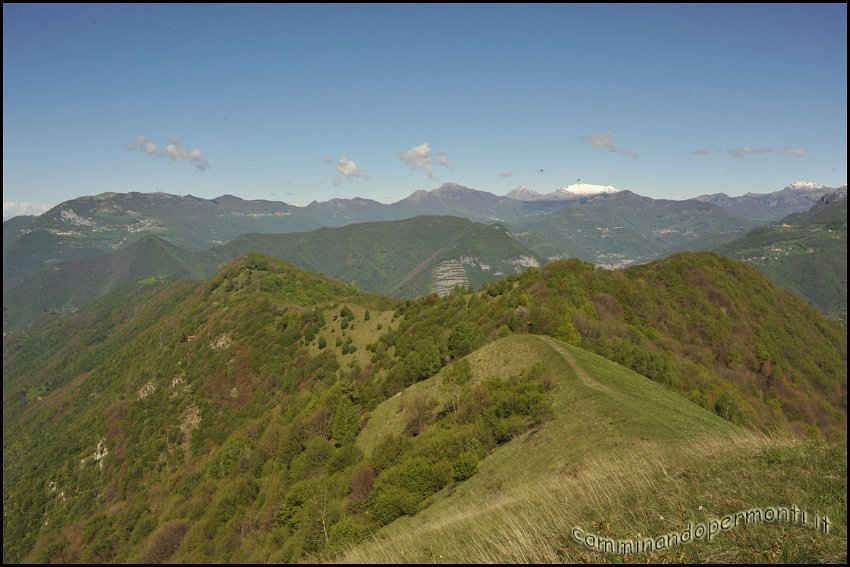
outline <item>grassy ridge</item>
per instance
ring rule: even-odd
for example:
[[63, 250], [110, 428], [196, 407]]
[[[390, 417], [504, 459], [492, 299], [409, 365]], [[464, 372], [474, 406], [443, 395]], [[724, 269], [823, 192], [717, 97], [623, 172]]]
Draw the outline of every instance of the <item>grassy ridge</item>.
[[[746, 526], [709, 544], [701, 543], [643, 557], [674, 561], [790, 561], [841, 561], [846, 533], [846, 503], [839, 498], [847, 482], [841, 475], [842, 454], [834, 449], [748, 435], [643, 377], [584, 350], [546, 338], [526, 336], [503, 339], [468, 356], [477, 381], [489, 375], [510, 374], [512, 367], [542, 361], [558, 375], [552, 418], [544, 427], [498, 449], [481, 463], [478, 474], [454, 490], [441, 493], [427, 509], [389, 525], [374, 538], [349, 549], [336, 559], [359, 563], [408, 562], [537, 562], [612, 561], [618, 556], [585, 549], [570, 537], [572, 527], [583, 526], [586, 531], [617, 539], [656, 536], [717, 516], [749, 508], [792, 502], [827, 515], [836, 524], [830, 536], [797, 526]], [[398, 407], [407, 398], [441, 390], [441, 374], [417, 384], [375, 409], [359, 441], [364, 448], [374, 445], [374, 436], [399, 430]]]
[[[595, 453], [566, 467], [560, 474], [542, 473], [534, 482], [508, 489], [486, 476], [492, 468], [483, 463], [480, 472], [485, 498], [455, 492], [415, 517], [399, 520], [370, 539], [331, 559], [346, 563], [442, 562], [447, 563], [608, 563], [631, 562], [746, 563], [846, 563], [846, 448], [793, 441], [744, 436], [720, 441], [707, 439], [678, 447], [644, 443], [601, 456]], [[758, 507], [792, 506], [829, 517], [832, 524], [830, 534], [791, 523], [743, 525], [717, 535], [711, 543], [702, 540], [665, 551], [621, 555], [592, 550], [573, 539], [572, 529], [580, 526], [585, 533], [617, 540], [654, 538], [730, 514]]]

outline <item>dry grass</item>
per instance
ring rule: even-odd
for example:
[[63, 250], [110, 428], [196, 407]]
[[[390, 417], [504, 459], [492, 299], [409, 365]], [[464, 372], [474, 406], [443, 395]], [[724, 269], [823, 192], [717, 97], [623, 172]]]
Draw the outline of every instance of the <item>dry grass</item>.
[[[783, 561], [788, 551], [771, 543], [787, 537], [786, 547], [801, 547], [796, 554], [823, 561], [841, 561], [846, 551], [846, 508], [831, 511], [835, 528], [829, 536], [808, 528], [774, 524], [740, 527], [716, 537], [713, 543], [698, 542], [660, 554], [621, 556], [599, 553], [577, 544], [570, 536], [573, 527], [615, 539], [657, 536], [684, 529], [689, 521], [695, 523], [757, 506], [795, 505], [814, 511], [815, 502], [805, 502], [805, 496], [757, 480], [763, 477], [764, 461], [749, 457], [769, 455], [772, 451], [799, 452], [805, 450], [799, 442], [742, 433], [732, 439], [703, 439], [675, 449], [648, 444], [611, 458], [599, 457], [587, 461], [580, 472], [573, 474], [547, 474], [535, 483], [517, 486], [487, 500], [456, 500], [451, 509], [427, 510], [413, 518], [404, 518], [380, 532], [376, 538], [348, 550], [338, 558], [341, 562], [362, 563], [431, 562], [486, 563], [648, 561]], [[818, 475], [818, 470], [785, 471], [793, 476]], [[740, 501], [741, 491], [750, 499]], [[789, 488], [794, 481], [780, 484]]]
[[[552, 402], [554, 417], [542, 428], [502, 446], [480, 463], [478, 473], [466, 482], [438, 494], [427, 507], [412, 517], [403, 517], [380, 531], [374, 538], [347, 551], [334, 559], [355, 563], [421, 562], [500, 563], [504, 562], [709, 561], [840, 561], [846, 554], [846, 450], [819, 448], [785, 438], [770, 438], [741, 430], [642, 376], [581, 349], [531, 336], [514, 336], [495, 342], [469, 356], [475, 380], [518, 373], [539, 361], [558, 377]], [[828, 536], [800, 526], [772, 524], [740, 527], [711, 541], [680, 546], [660, 555], [618, 556], [600, 553], [577, 544], [569, 535], [574, 526], [615, 539], [662, 535], [694, 523], [751, 508], [793, 505], [830, 516], [837, 528]], [[403, 422], [398, 409], [404, 398], [427, 393], [439, 399], [440, 375], [414, 386], [376, 408], [358, 443], [367, 451], [389, 432], [399, 433]], [[595, 384], [580, 379], [577, 370], [587, 374]]]

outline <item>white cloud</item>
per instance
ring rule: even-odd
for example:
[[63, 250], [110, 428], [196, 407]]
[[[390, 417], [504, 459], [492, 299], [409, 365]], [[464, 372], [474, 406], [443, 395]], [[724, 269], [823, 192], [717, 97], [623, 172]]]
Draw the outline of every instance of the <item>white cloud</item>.
[[639, 155], [631, 149], [622, 147], [614, 143], [613, 134], [609, 132], [600, 132], [596, 133], [592, 133], [584, 137], [583, 140], [595, 148], [605, 149], [613, 153], [620, 154], [635, 160], [639, 160]]
[[333, 182], [334, 186], [340, 186], [346, 179], [361, 178], [365, 179], [369, 177], [364, 170], [359, 167], [354, 161], [346, 157], [342, 157], [334, 163], [335, 159], [331, 156], [324, 156], [326, 157], [322, 160], [329, 165], [334, 164], [335, 169], [341, 176], [334, 177]]
[[509, 169], [504, 169], [498, 173], [499, 176], [504, 178], [511, 177], [513, 172]]
[[354, 177], [366, 178], [367, 176], [364, 170], [358, 167], [356, 163], [346, 157], [342, 157], [336, 164], [336, 169], [341, 175], [347, 179], [350, 179]]
[[801, 148], [796, 148], [786, 147], [779, 151], [778, 155], [791, 155], [801, 157], [807, 154], [805, 150]]
[[149, 155], [162, 158], [168, 158], [172, 161], [184, 161], [193, 163], [198, 171], [204, 171], [211, 166], [201, 150], [196, 148], [190, 149], [183, 146], [174, 138], [170, 138], [170, 143], [166, 145], [164, 149], [158, 150], [158, 145], [149, 140], [144, 136], [139, 136], [133, 141], [124, 146], [129, 152], [138, 149]]
[[753, 155], [770, 153], [774, 151], [774, 148], [768, 147], [758, 149], [747, 146], [742, 146], [742, 147], [731, 150], [728, 151], [733, 155], [738, 158], [742, 158], [748, 155]]
[[450, 168], [454, 165], [448, 158], [444, 151], [439, 151], [436, 157], [432, 154], [431, 146], [427, 141], [408, 150], [398, 152], [397, 156], [406, 163], [413, 169], [418, 169], [428, 174], [429, 178], [433, 179], [437, 179], [434, 169], [434, 164]]
[[710, 150], [706, 148], [699, 148], [701, 149], [694, 150], [688, 153], [695, 155], [703, 156], [711, 154], [711, 150]]
[[25, 215], [41, 215], [52, 207], [52, 205], [46, 203], [36, 204], [25, 202], [3, 201], [3, 221], [7, 220], [16, 216]]
[[144, 136], [139, 136], [137, 139], [129, 143], [125, 146], [127, 150], [141, 149], [144, 152], [150, 155], [155, 155], [157, 151], [157, 145], [149, 140]]

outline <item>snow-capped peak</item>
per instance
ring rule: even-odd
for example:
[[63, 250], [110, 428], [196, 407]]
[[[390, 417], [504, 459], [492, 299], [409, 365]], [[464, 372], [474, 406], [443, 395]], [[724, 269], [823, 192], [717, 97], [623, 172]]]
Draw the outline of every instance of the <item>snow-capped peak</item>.
[[611, 186], [607, 186], [583, 183], [576, 183], [571, 185], [559, 188], [555, 192], [556, 195], [568, 194], [571, 195], [593, 195], [607, 193], [614, 193], [618, 191], [617, 189]]
[[505, 196], [512, 199], [522, 200], [539, 197], [540, 195], [539, 193], [523, 185], [519, 185], [507, 194]]
[[797, 190], [815, 190], [828, 189], [828, 186], [807, 181], [798, 181], [789, 185], [784, 189]]

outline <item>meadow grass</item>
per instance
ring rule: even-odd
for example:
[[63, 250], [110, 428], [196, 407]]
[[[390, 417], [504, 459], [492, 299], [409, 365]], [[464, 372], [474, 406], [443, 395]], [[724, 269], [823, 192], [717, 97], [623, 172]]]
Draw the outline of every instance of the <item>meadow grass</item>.
[[[479, 472], [464, 483], [438, 493], [414, 516], [400, 518], [366, 541], [333, 558], [345, 562], [549, 562], [742, 561], [775, 562], [802, 561], [839, 562], [846, 558], [846, 448], [746, 432], [644, 377], [582, 349], [552, 339], [527, 335], [507, 337], [469, 355], [474, 380], [513, 375], [540, 361], [556, 379], [552, 397], [553, 417], [541, 428], [505, 444], [479, 463]], [[710, 519], [756, 507], [793, 506], [829, 517], [833, 525], [830, 534], [787, 523], [740, 526], [716, 536], [712, 542], [699, 541], [657, 553], [626, 556], [600, 553], [574, 541], [570, 534], [574, 527], [612, 539], [658, 536]], [[357, 443], [366, 452], [388, 433], [400, 433], [403, 423], [399, 409], [407, 398], [425, 393], [439, 400], [444, 371], [433, 378], [417, 384], [377, 407]]]

